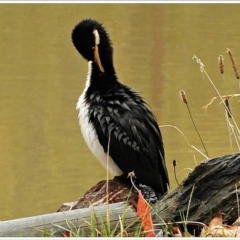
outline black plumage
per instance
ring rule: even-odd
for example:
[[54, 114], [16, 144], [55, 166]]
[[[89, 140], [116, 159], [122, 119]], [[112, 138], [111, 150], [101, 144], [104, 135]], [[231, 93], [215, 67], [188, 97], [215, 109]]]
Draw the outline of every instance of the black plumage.
[[[105, 153], [109, 151], [109, 155], [117, 166], [121, 169], [123, 176], [127, 178], [128, 173], [134, 171], [137, 182], [150, 186], [158, 194], [162, 195], [167, 192], [167, 187], [169, 183], [168, 174], [165, 163], [164, 148], [161, 133], [155, 117], [139, 94], [134, 91], [130, 88], [120, 83], [117, 78], [113, 63], [113, 49], [107, 33], [101, 24], [94, 20], [88, 19], [77, 24], [72, 33], [72, 40], [74, 45], [78, 51], [85, 59], [91, 63], [88, 76], [88, 85], [79, 100], [81, 103], [79, 108], [81, 117], [81, 104], [87, 105], [87, 121], [93, 128], [97, 138]], [[87, 144], [90, 148], [92, 144]]]

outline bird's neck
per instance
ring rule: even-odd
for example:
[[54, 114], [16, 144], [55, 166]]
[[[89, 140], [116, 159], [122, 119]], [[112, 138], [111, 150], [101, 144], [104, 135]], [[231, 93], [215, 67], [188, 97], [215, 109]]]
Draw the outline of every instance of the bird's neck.
[[88, 64], [88, 70], [87, 85], [90, 86], [90, 85], [95, 87], [100, 88], [105, 87], [103, 88], [108, 88], [108, 86], [114, 85], [118, 82], [115, 70], [113, 66], [114, 65], [108, 65], [104, 67], [104, 72], [101, 71], [98, 66], [94, 61], [89, 61]]

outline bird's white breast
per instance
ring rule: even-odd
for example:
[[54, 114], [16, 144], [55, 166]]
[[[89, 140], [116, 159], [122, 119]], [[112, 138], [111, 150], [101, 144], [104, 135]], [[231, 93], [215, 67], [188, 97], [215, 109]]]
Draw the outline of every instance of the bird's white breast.
[[109, 172], [115, 176], [118, 176], [122, 174], [122, 172], [112, 159], [112, 158], [105, 153], [103, 148], [99, 141], [99, 140], [93, 125], [89, 120], [89, 105], [90, 104], [85, 101], [85, 95], [90, 83], [92, 66], [92, 62], [90, 60], [88, 67], [88, 73], [85, 88], [79, 99], [77, 103], [77, 107], [76, 107], [79, 111], [79, 122], [82, 134], [85, 141], [89, 148], [93, 154]]

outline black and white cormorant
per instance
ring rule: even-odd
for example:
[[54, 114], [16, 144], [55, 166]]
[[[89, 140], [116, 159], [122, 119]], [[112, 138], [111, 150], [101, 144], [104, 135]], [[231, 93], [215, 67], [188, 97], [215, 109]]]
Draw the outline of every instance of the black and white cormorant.
[[79, 98], [77, 105], [77, 109], [79, 109], [79, 123], [81, 127], [82, 134], [88, 146], [97, 159], [107, 168], [107, 152], [108, 154], [108, 169], [112, 174], [121, 178], [127, 178], [128, 173], [134, 171], [137, 182], [151, 187], [155, 192], [158, 197], [166, 193], [168, 188], [169, 180], [165, 162], [163, 142], [160, 130], [155, 117], [139, 94], [127, 86], [120, 83], [116, 75], [113, 63], [113, 50], [111, 42], [107, 33], [102, 25], [96, 21], [91, 19], [86, 19], [77, 24], [72, 32], [72, 42], [77, 50], [88, 62], [88, 71], [85, 89]]

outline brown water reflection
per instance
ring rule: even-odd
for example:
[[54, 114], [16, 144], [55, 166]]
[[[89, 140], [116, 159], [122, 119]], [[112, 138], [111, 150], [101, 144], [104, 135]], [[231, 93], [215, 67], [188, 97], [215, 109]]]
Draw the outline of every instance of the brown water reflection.
[[[187, 94], [191, 111], [210, 156], [213, 157], [238, 151], [235, 142], [231, 151], [223, 106], [214, 103], [205, 115], [202, 108], [216, 94], [206, 77], [203, 78], [198, 65], [192, 58], [194, 53], [202, 60], [208, 73], [222, 94], [239, 92], [238, 82], [235, 78], [226, 51], [227, 47], [231, 49], [238, 60], [240, 55], [240, 37], [238, 33], [240, 5], [167, 4], [19, 4], [0, 4], [1, 21], [0, 26], [0, 50], [1, 54], [0, 73], [0, 143], [1, 148], [0, 169], [0, 219], [4, 220], [52, 212], [63, 202], [76, 200], [80, 196], [92, 185], [106, 177], [106, 172], [91, 154], [84, 143], [79, 129], [75, 104], [84, 87], [87, 69], [87, 64], [77, 53], [73, 47], [70, 38], [71, 30], [76, 23], [84, 18], [90, 17], [101, 21], [107, 29], [113, 42], [115, 66], [119, 77], [122, 82], [131, 86], [143, 95], [157, 117], [160, 125], [172, 125], [178, 127], [185, 135], [191, 144], [204, 151], [189, 117], [187, 109], [179, 98], [179, 91], [183, 89]], [[176, 186], [171, 165], [173, 158], [178, 161], [177, 170], [179, 182], [190, 172], [186, 168], [193, 168], [195, 164], [191, 150], [179, 132], [170, 127], [161, 127], [165, 144], [166, 155], [172, 188]], [[217, 62], [218, 54], [224, 54], [226, 68], [225, 81], [219, 73]], [[235, 119], [239, 123], [239, 99], [231, 99], [231, 105]], [[205, 158], [195, 151], [197, 163]]]

